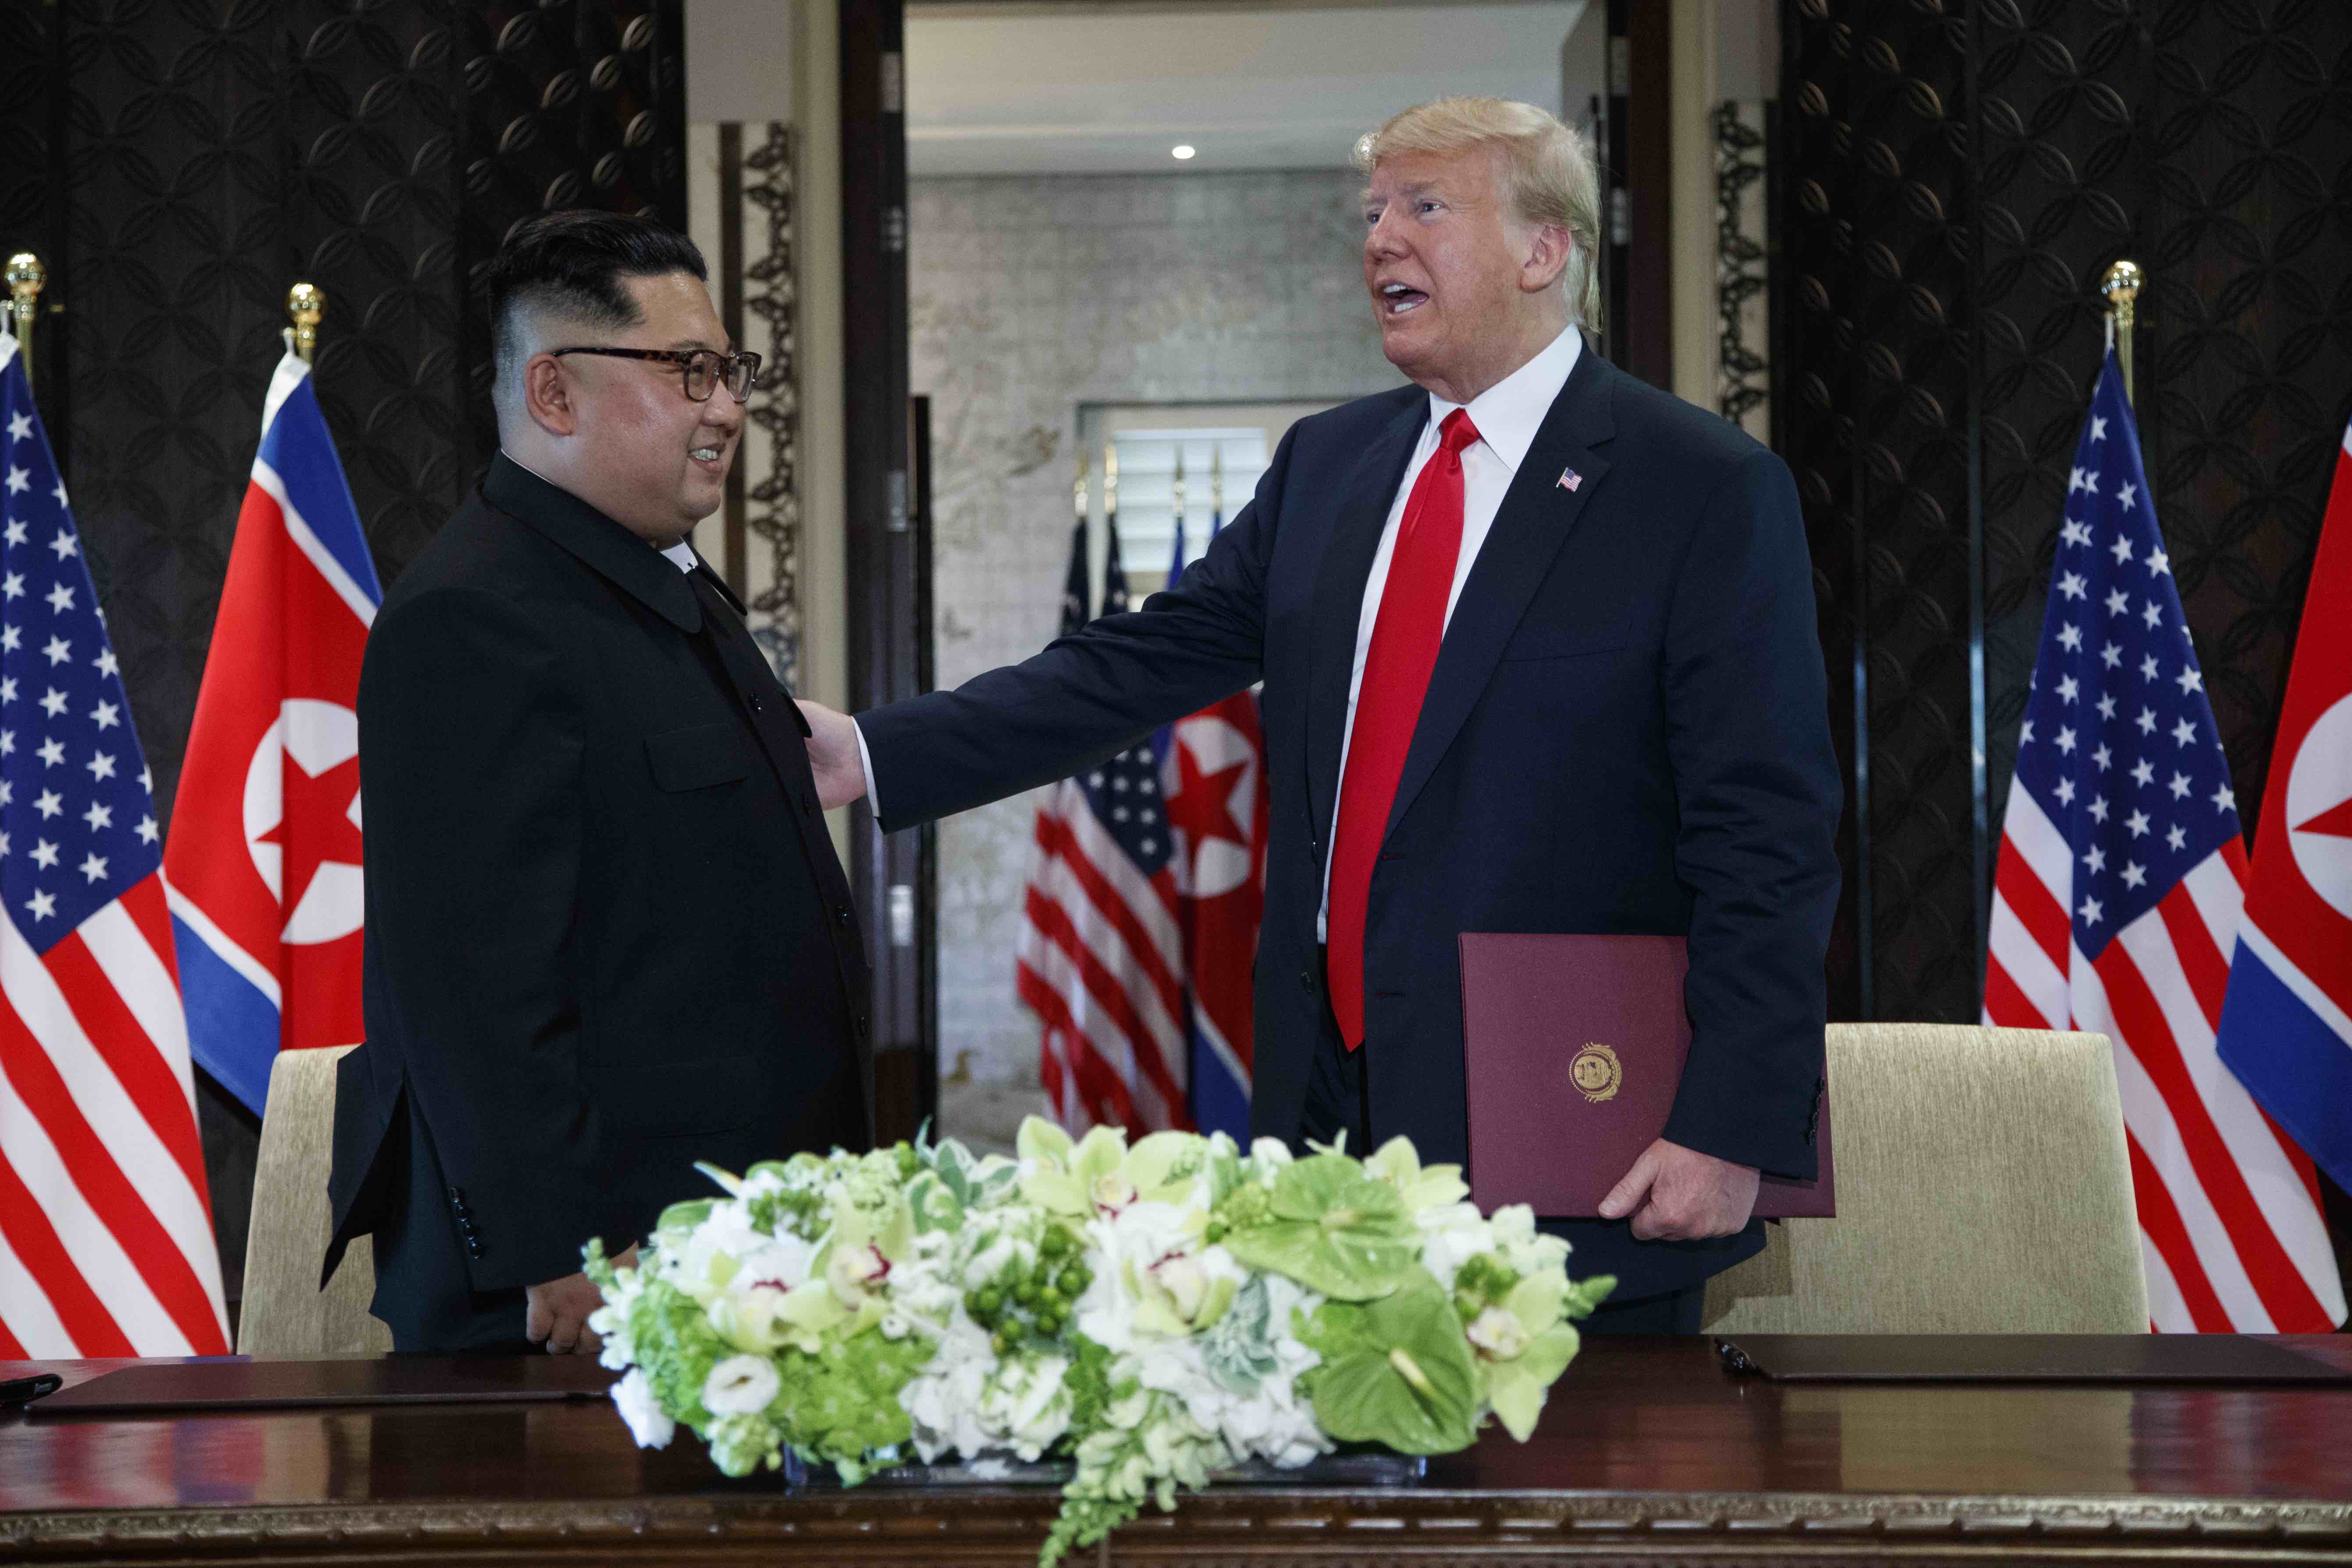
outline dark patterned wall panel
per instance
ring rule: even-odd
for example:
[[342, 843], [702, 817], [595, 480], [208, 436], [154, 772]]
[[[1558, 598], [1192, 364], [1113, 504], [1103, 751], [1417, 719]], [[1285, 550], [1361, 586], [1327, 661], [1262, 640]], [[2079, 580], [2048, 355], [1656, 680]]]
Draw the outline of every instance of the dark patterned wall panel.
[[1790, 79], [1780, 120], [1784, 139], [1772, 162], [1788, 222], [1775, 298], [1788, 324], [1776, 337], [1783, 350], [1773, 361], [1783, 450], [1800, 489], [1811, 555], [1821, 637], [1828, 666], [1832, 736], [1849, 790], [1838, 841], [1843, 888], [1828, 957], [1832, 1017], [1870, 1017], [1863, 928], [1870, 908], [1869, 881], [1860, 874], [1869, 850], [1867, 814], [1857, 809], [1857, 763], [1867, 757], [1866, 737], [1857, 727], [1856, 675], [1863, 645], [1862, 544], [1856, 533], [1853, 393], [1855, 333], [1848, 277], [1853, 248], [1854, 221], [1849, 98], [1852, 29], [1829, 19], [1824, 0], [1805, 8], [1805, 25], [1786, 28]]
[[1963, 24], [1929, 5], [1871, 5], [1856, 11], [1851, 172], [1858, 225], [1847, 273], [1856, 331], [1853, 386], [1858, 507], [1862, 517], [1866, 713], [1874, 1007], [1883, 1017], [1951, 1017], [1975, 992], [1972, 725], [1970, 670], [1969, 382], [1972, 189]]
[[487, 461], [496, 444], [489, 398], [489, 324], [478, 284], [480, 270], [513, 225], [542, 211], [583, 207], [648, 214], [685, 228], [685, 119], [680, 0], [553, 0], [537, 5], [467, 4], [464, 17], [464, 111], [467, 128], [463, 218], [457, 235], [470, 284], [464, 326], [469, 453], [474, 466]]
[[2332, 469], [2352, 402], [2352, 8], [2335, 0], [2200, 5], [2169, 0], [2150, 16], [2152, 51], [2142, 78], [2147, 167], [2136, 185], [2138, 256], [2149, 273], [2139, 346], [2149, 473], [2241, 802], [2262, 801], [2292, 644], [2300, 618]]
[[2057, 528], [2089, 391], [2101, 361], [2105, 309], [2095, 287], [2109, 263], [2134, 249], [2135, 118], [2144, 57], [2128, 0], [2106, 0], [2035, 15], [2006, 0], [1995, 0], [1981, 13], [1979, 82], [1985, 271], [1979, 296], [1984, 349], [1981, 407], [1990, 807], [1997, 833], [2042, 626]]
[[299, 274], [330, 293], [314, 380], [384, 580], [411, 560], [454, 506], [473, 469], [463, 443], [457, 329], [461, 295], [455, 256], [461, 125], [455, 98], [457, 6], [446, 0], [372, 8], [313, 0], [289, 15], [285, 223]]
[[2073, 450], [2102, 348], [2104, 269], [2126, 255], [2147, 269], [2137, 345], [2138, 407], [2155, 497], [2242, 802], [2259, 800], [2326, 488], [2352, 386], [2352, 8], [2318, 0], [1792, 0], [1786, 13], [1780, 180], [1791, 217], [1784, 280], [1786, 444], [1808, 509], [1840, 737], [1849, 764], [1848, 893], [1832, 956], [1833, 1003], [1843, 1016], [1966, 1019], [1978, 1012], [1986, 894]]
[[50, 430], [66, 460], [74, 506], [162, 807], [168, 808], [201, 675], [264, 392], [280, 350], [281, 302], [295, 263], [283, 220], [283, 56], [275, 6], [247, 0], [221, 6], [67, 5], [58, 13], [65, 38], [66, 132], [61, 149], [68, 212], [65, 245], [47, 259], [67, 313], [41, 328], [36, 362], [44, 395], [63, 387], [73, 413]]

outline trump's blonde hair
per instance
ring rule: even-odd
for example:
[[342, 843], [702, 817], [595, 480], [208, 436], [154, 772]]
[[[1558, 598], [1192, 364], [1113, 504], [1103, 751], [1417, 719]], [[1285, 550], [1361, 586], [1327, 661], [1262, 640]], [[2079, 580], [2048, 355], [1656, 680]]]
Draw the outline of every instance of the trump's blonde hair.
[[1591, 152], [1583, 135], [1536, 105], [1494, 98], [1449, 97], [1407, 109], [1358, 140], [1353, 153], [1356, 168], [1368, 177], [1385, 158], [1402, 153], [1449, 154], [1488, 146], [1499, 152], [1505, 189], [1514, 214], [1524, 224], [1566, 229], [1574, 244], [1562, 279], [1572, 319], [1593, 329], [1601, 324], [1596, 258], [1600, 238], [1598, 181]]

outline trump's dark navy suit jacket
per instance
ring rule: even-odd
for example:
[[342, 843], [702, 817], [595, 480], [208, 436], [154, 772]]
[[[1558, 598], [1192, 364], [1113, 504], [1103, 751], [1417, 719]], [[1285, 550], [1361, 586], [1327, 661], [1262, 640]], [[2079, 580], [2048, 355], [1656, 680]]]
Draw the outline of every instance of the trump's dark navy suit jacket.
[[[1463, 932], [1686, 934], [1692, 1050], [1665, 1136], [1688, 1147], [1774, 1173], [1811, 1176], [1825, 1018], [1824, 952], [1840, 879], [1832, 844], [1840, 801], [1806, 544], [1790, 474], [1776, 456], [1724, 421], [1626, 376], [1590, 351], [1581, 353], [1507, 493], [1448, 622], [1370, 890], [1365, 964], [1370, 1130], [1375, 1142], [1408, 1134], [1427, 1161], [1465, 1158], [1465, 1098], [1457, 937]], [[1360, 614], [1375, 549], [1430, 402], [1410, 386], [1302, 420], [1285, 436], [1253, 499], [1173, 589], [1064, 639], [1026, 663], [862, 716], [883, 823], [895, 831], [1057, 779], [1107, 757], [1159, 726], [1262, 678], [1271, 803], [1266, 905], [1255, 974], [1254, 1131], [1295, 1138], [1326, 1007], [1317, 932]], [[1636, 1243], [1622, 1222], [1566, 1224], [1576, 1274], [1617, 1272], [1620, 1299], [1691, 1283], [1761, 1248], [1761, 1226], [1706, 1244]]]

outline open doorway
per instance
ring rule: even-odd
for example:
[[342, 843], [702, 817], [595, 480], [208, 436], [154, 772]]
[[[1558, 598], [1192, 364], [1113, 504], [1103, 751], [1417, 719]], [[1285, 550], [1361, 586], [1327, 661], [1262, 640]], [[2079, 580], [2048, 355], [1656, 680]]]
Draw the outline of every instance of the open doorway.
[[[1289, 422], [1398, 383], [1362, 291], [1356, 138], [1409, 104], [1459, 92], [1532, 100], [1593, 132], [1606, 110], [1606, 5], [1583, 0], [1463, 5], [984, 4], [909, 0], [904, 23], [909, 390], [929, 401], [932, 643], [940, 686], [1036, 652], [1060, 627], [1075, 549], [1091, 612], [1123, 590], [1137, 602], [1169, 580], [1181, 522], [1185, 559], [1197, 558], [1216, 523], [1234, 517]], [[1132, 1083], [1136, 1120], [1156, 1125], [1173, 1109], [1211, 1126], [1246, 1092], [1247, 1047], [1216, 1015], [1247, 1008], [1248, 975], [1192, 974], [1183, 916], [1117, 920], [1074, 904], [1120, 878], [1062, 876], [1040, 861], [1041, 790], [942, 822], [937, 831], [940, 1128], [982, 1146], [1006, 1146], [1023, 1114], [1052, 1112], [1053, 1051], [1077, 1048]], [[1129, 891], [1157, 875], [1182, 899], [1231, 888], [1212, 852], [1175, 831]], [[1162, 790], [1180, 790], [1185, 772], [1227, 779], [1232, 821], [1247, 826], [1249, 781], [1181, 734], [1155, 738]], [[1019, 988], [1064, 987], [1076, 1041], [1055, 1042]], [[1035, 917], [1039, 899], [1073, 904], [1058, 937]], [[1240, 745], [1227, 725], [1199, 745]]]

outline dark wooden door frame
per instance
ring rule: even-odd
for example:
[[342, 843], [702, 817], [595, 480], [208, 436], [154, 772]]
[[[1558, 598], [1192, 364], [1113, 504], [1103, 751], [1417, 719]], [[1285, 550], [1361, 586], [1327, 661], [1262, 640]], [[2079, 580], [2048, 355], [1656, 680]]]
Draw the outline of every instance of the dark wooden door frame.
[[1606, 344], [1609, 356], [1619, 367], [1665, 390], [1672, 391], [1671, 207], [1671, 71], [1668, 8], [1663, 0], [1610, 0], [1608, 14], [1611, 49], [1609, 145], [1600, 150], [1608, 216]]
[[[840, 99], [842, 144], [848, 696], [853, 712], [919, 694], [930, 682], [926, 551], [916, 503], [909, 387], [903, 0], [839, 0]], [[874, 974], [867, 1073], [877, 1140], [909, 1137], [934, 1107], [938, 1040], [931, 975], [935, 899], [927, 833], [881, 834], [866, 802], [853, 808], [850, 874]]]

